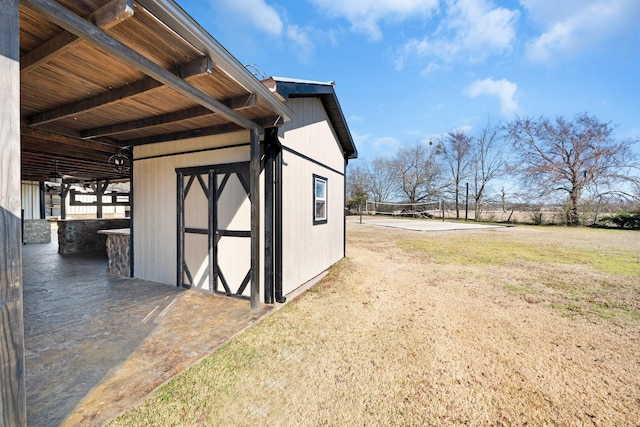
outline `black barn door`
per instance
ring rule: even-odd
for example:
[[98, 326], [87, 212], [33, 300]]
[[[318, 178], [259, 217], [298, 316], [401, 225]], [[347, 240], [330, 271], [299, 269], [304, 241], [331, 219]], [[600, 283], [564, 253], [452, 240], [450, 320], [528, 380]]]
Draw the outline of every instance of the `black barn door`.
[[178, 209], [178, 269], [177, 286], [192, 288], [206, 292], [218, 292], [226, 295], [249, 298], [250, 287], [251, 257], [250, 246], [251, 242], [249, 184], [249, 163], [238, 164], [220, 165], [192, 168], [177, 169]]

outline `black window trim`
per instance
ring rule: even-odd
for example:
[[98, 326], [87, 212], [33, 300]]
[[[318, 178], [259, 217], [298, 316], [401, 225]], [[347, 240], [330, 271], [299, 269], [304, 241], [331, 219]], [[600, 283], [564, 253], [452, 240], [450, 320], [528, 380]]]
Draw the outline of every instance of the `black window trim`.
[[[312, 213], [313, 217], [313, 225], [326, 224], [328, 221], [328, 178], [315, 174], [313, 174], [313, 178], [312, 182], [313, 186], [313, 199], [312, 197], [313, 205]], [[325, 207], [325, 215], [324, 219], [317, 219], [316, 214], [316, 180], [320, 180], [324, 181], [325, 187], [325, 195], [324, 199]]]

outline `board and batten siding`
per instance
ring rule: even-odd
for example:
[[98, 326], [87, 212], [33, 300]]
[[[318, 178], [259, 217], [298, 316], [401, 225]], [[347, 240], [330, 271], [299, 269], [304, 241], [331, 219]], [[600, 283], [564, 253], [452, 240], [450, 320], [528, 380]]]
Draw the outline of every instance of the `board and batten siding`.
[[279, 133], [286, 136], [281, 141], [283, 145], [290, 148], [338, 171], [344, 171], [344, 157], [338, 140], [322, 103], [318, 98], [291, 98], [287, 104], [295, 114], [291, 121], [285, 123]]
[[249, 161], [249, 145], [244, 145], [248, 140], [248, 131], [204, 137], [172, 142], [134, 147], [134, 166], [133, 171], [134, 205], [133, 219], [134, 235], [134, 276], [141, 279], [172, 285], [176, 285], [177, 265], [177, 207], [176, 168], [191, 167], [241, 162]]
[[[283, 186], [283, 292], [287, 294], [324, 271], [344, 257], [344, 180], [345, 160], [341, 149], [321, 102], [316, 98], [294, 98], [287, 103], [295, 113], [294, 120], [284, 125], [281, 141], [283, 145], [314, 160], [312, 161], [285, 149], [283, 156], [282, 178]], [[314, 225], [314, 174], [327, 178], [327, 223]]]

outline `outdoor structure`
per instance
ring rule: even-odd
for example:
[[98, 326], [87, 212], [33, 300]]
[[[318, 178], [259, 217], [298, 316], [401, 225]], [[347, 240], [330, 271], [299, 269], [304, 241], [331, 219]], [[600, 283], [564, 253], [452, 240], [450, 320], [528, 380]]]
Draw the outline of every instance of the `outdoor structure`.
[[89, 182], [102, 189], [107, 181], [132, 180], [130, 273], [135, 276], [164, 283], [250, 298], [252, 311], [259, 309], [261, 301], [273, 303], [344, 256], [344, 182], [347, 159], [357, 156], [332, 84], [279, 79], [260, 82], [171, 0], [7, 0], [0, 9], [0, 157], [0, 425], [25, 425], [24, 345], [22, 315], [21, 240], [21, 182], [40, 186], [53, 175], [61, 177], [64, 191], [70, 183]]
[[[239, 296], [249, 296], [252, 282], [251, 237], [250, 133], [245, 130], [224, 134], [138, 146], [133, 149], [134, 215], [134, 276], [142, 279]], [[262, 146], [259, 204], [263, 206], [258, 232], [264, 238], [257, 255], [262, 262], [259, 293], [264, 296], [264, 303], [283, 301], [284, 295], [320, 273], [344, 256], [344, 189], [347, 159], [355, 157], [356, 151], [336, 96], [333, 84], [272, 78], [264, 84], [286, 99], [286, 104], [293, 112], [293, 119], [280, 128], [266, 132]]]

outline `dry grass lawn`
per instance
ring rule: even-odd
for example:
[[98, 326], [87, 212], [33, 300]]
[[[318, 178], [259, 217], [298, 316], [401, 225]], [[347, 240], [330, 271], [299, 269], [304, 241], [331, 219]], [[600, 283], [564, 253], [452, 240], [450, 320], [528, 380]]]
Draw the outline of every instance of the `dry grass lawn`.
[[436, 425], [586, 425], [607, 426], [640, 425], [640, 236], [637, 232], [525, 227], [459, 232], [423, 233], [348, 223], [347, 258], [334, 267], [323, 281], [152, 394], [145, 402], [113, 422], [112, 426], [305, 425]]

